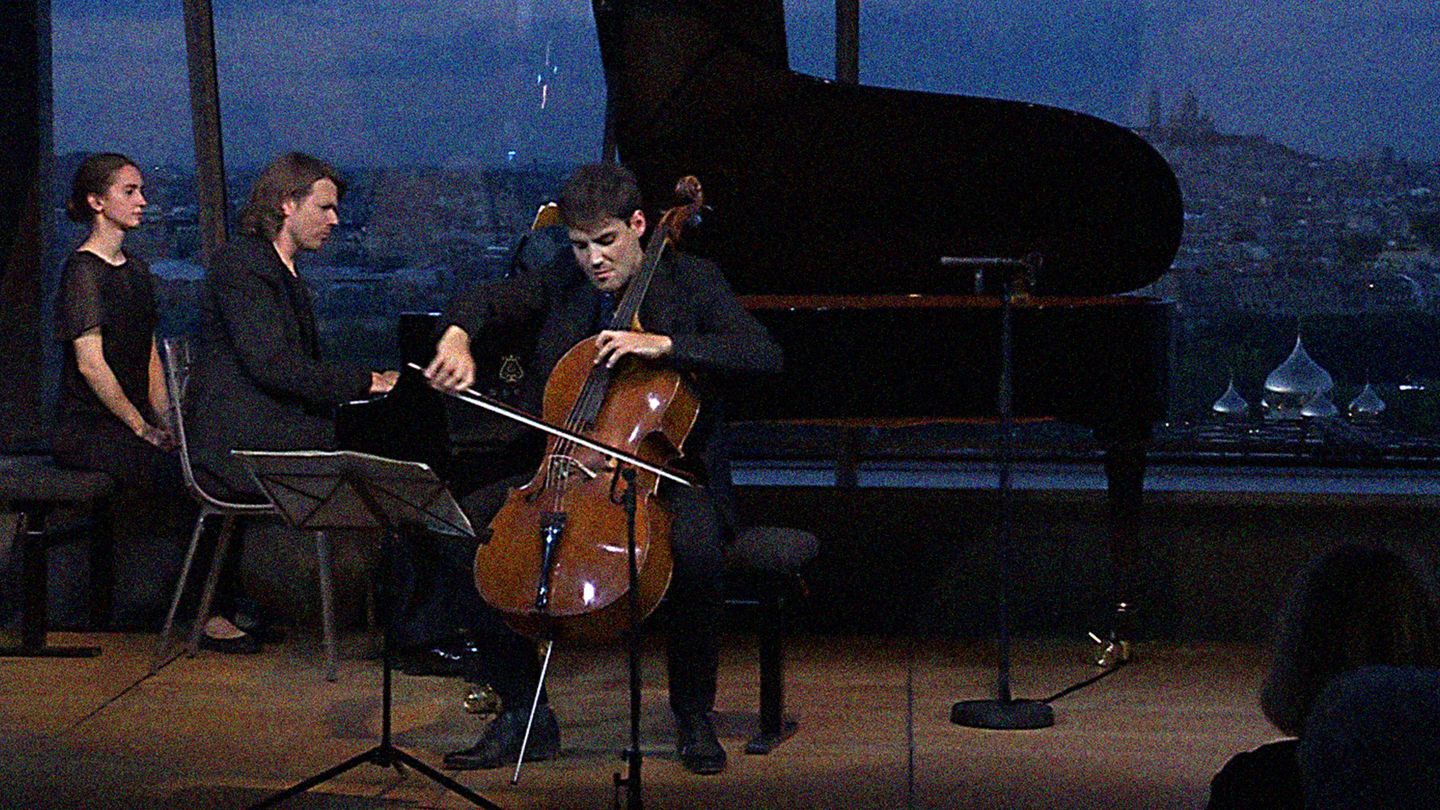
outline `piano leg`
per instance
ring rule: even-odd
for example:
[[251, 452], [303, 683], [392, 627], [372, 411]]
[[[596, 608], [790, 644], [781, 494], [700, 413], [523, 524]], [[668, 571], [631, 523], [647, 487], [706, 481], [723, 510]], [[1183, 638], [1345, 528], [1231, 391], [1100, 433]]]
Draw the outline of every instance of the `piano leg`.
[[845, 427], [840, 429], [840, 433], [837, 450], [835, 481], [836, 487], [852, 493], [858, 487], [858, 466], [865, 439], [863, 428]]
[[1144, 586], [1140, 581], [1140, 521], [1143, 504], [1143, 486], [1149, 435], [1105, 441], [1104, 464], [1107, 478], [1109, 555], [1112, 570], [1111, 605], [1108, 633], [1100, 642], [1094, 661], [1098, 666], [1110, 666], [1129, 660], [1137, 620], [1137, 595]]

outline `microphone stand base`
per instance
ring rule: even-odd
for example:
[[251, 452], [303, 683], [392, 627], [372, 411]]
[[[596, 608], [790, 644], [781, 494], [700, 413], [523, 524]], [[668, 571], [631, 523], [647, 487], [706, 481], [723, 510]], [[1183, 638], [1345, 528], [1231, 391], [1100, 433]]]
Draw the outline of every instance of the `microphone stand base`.
[[1054, 725], [1054, 712], [1048, 704], [1030, 700], [1008, 700], [989, 699], [962, 701], [953, 704], [950, 719], [953, 724], [971, 728], [998, 730], [1022, 730], [1046, 728]]

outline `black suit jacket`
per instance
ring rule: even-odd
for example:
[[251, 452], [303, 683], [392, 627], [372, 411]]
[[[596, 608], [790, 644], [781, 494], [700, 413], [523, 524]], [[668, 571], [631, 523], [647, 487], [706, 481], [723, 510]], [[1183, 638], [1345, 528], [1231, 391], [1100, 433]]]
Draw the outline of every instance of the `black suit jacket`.
[[[685, 444], [684, 456], [677, 465], [706, 481], [725, 521], [733, 526], [734, 510], [729, 491], [729, 458], [722, 431], [725, 384], [740, 375], [779, 372], [782, 362], [781, 350], [761, 324], [740, 304], [715, 263], [671, 249], [658, 267], [639, 314], [643, 329], [671, 337], [673, 354], [663, 362], [684, 374], [701, 402], [700, 415]], [[454, 299], [446, 309], [445, 323], [459, 326], [473, 338], [486, 330], [537, 329], [524, 392], [524, 408], [540, 414], [545, 384], [558, 360], [579, 341], [595, 335], [599, 293], [580, 269], [563, 239], [563, 229], [536, 234], [520, 247], [514, 273], [509, 278], [476, 286]]]
[[369, 369], [322, 361], [310, 292], [303, 280], [292, 276], [268, 240], [244, 235], [227, 244], [213, 260], [205, 278], [200, 334], [186, 400], [187, 439], [202, 486], [218, 489], [218, 496], [258, 495], [257, 488], [228, 452], [233, 449], [328, 449], [334, 445], [334, 409], [339, 403], [367, 395], [372, 381]]

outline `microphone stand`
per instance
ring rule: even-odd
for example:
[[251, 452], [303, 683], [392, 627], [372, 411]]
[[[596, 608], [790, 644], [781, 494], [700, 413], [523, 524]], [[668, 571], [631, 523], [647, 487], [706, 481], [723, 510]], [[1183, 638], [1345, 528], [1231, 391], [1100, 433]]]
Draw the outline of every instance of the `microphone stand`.
[[626, 467], [620, 473], [626, 485], [622, 500], [627, 520], [627, 551], [630, 588], [628, 595], [631, 625], [627, 639], [630, 723], [630, 744], [622, 756], [627, 762], [627, 775], [623, 777], [617, 772], [613, 774], [613, 783], [616, 792], [614, 806], [619, 809], [619, 790], [626, 790], [626, 810], [641, 810], [643, 806], [641, 772], [643, 758], [639, 738], [641, 692], [640, 659], [642, 636], [638, 582], [638, 569], [636, 539], [636, 513], [635, 472], [633, 467]]
[[1022, 259], [943, 257], [940, 264], [947, 267], [975, 267], [976, 294], [985, 294], [994, 284], [988, 281], [989, 270], [1000, 277], [998, 291], [1001, 305], [1000, 378], [997, 398], [999, 415], [999, 474], [1000, 510], [997, 528], [997, 554], [999, 566], [998, 611], [998, 638], [999, 656], [995, 699], [959, 701], [953, 705], [950, 718], [952, 723], [966, 727], [999, 730], [1037, 729], [1054, 725], [1053, 709], [1045, 702], [1012, 698], [1010, 684], [1010, 642], [1008, 602], [1012, 564], [1013, 495], [1011, 477], [1013, 462], [1013, 389], [1012, 302], [1018, 287], [1027, 294], [1038, 274], [1041, 258], [1037, 252]]

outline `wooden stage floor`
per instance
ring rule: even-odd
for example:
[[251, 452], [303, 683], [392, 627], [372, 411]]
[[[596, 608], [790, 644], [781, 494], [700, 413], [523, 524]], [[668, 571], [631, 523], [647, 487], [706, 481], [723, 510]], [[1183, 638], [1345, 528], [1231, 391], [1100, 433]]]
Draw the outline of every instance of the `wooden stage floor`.
[[[1067, 808], [1204, 806], [1209, 778], [1231, 753], [1274, 738], [1254, 700], [1265, 664], [1263, 652], [1255, 646], [1142, 644], [1135, 662], [1094, 685], [1055, 701], [1057, 726], [1041, 731], [997, 732], [962, 729], [948, 722], [952, 702], [994, 694], [992, 644], [921, 639], [914, 646], [913, 779], [907, 766], [907, 645], [902, 638], [792, 637], [789, 645], [787, 707], [799, 732], [768, 756], [745, 756], [743, 744], [755, 727], [758, 683], [749, 637], [730, 637], [722, 660], [718, 726], [731, 763], [725, 774], [703, 778], [687, 774], [673, 757], [673, 730], [665, 699], [662, 654], [657, 644], [646, 650], [642, 725], [646, 808]], [[104, 654], [89, 660], [0, 659], [0, 808], [240, 808], [370, 747], [379, 736], [380, 666], [358, 654], [368, 639], [350, 636], [337, 684], [323, 681], [317, 641], [298, 634], [260, 655], [183, 657], [146, 679], [154, 635], [55, 633], [51, 643], [99, 642]], [[617, 648], [558, 650], [552, 666], [551, 696], [562, 723], [562, 758], [527, 765], [518, 787], [508, 785], [509, 770], [457, 774], [460, 781], [504, 808], [609, 808], [627, 734], [625, 658]], [[396, 676], [394, 717], [397, 745], [436, 766], [442, 751], [470, 745], [483, 721], [461, 712], [459, 680]], [[294, 808], [469, 807], [422, 776], [364, 765], [285, 805]], [[1013, 653], [1015, 695], [1042, 698], [1095, 673], [1086, 663], [1089, 645], [1079, 641], [1021, 641]]]

